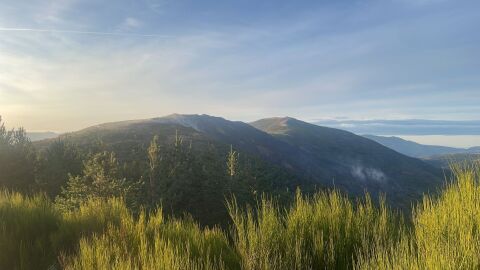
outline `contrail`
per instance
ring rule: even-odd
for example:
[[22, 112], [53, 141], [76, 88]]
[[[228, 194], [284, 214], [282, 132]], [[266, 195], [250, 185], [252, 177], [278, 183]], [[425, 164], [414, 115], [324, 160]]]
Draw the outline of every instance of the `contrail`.
[[108, 32], [86, 31], [69, 30], [47, 29], [24, 28], [4, 28], [0, 27], [0, 32], [35, 32], [58, 33], [63, 33], [78, 34], [89, 35], [112, 36], [126, 36], [149, 37], [171, 38], [171, 36], [162, 35], [156, 34], [144, 34], [132, 33], [112, 32]]

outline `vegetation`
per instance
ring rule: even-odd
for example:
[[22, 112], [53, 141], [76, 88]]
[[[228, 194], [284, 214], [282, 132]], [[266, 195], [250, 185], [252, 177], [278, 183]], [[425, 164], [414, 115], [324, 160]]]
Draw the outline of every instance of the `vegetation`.
[[35, 180], [36, 156], [35, 150], [29, 139], [27, 138], [25, 130], [23, 128], [7, 130], [0, 116], [0, 185], [9, 189], [27, 192], [33, 191]]
[[27, 138], [23, 129], [8, 131], [0, 122], [0, 269], [368, 269], [480, 269], [480, 164], [453, 165], [454, 179], [447, 182], [443, 192], [427, 195], [406, 215], [389, 208], [382, 197], [375, 204], [368, 194], [353, 199], [337, 190], [325, 190], [314, 193], [309, 190], [290, 195], [297, 187], [282, 171], [265, 165], [262, 161], [237, 152], [232, 145], [194, 144], [188, 136], [181, 136], [176, 129], [172, 139], [153, 136], [149, 144], [127, 153], [125, 147], [97, 142], [86, 148], [79, 148], [69, 141], [59, 140], [38, 151]]
[[478, 269], [480, 265], [480, 231], [480, 168], [476, 166], [455, 166], [455, 178], [438, 197], [425, 196], [423, 201], [414, 210], [410, 221], [404, 223], [401, 215], [390, 210], [383, 204], [375, 206], [368, 197], [353, 203], [337, 191], [321, 192], [313, 196], [304, 196], [298, 190], [294, 203], [288, 208], [281, 208], [275, 199], [262, 197], [255, 208], [242, 207], [233, 199], [227, 204], [232, 221], [230, 230], [224, 230], [218, 227], [202, 228], [192, 219], [187, 217], [181, 219], [165, 216], [161, 208], [151, 211], [140, 210], [137, 214], [132, 213], [121, 198], [91, 198], [81, 203], [77, 209], [61, 210], [44, 195], [25, 196], [15, 192], [1, 192], [0, 200], [0, 269], [45, 269], [52, 266], [65, 269], [326, 269]]
[[114, 153], [102, 152], [91, 156], [84, 164], [83, 176], [70, 176], [66, 186], [55, 200], [59, 208], [66, 210], [72, 210], [77, 208], [83, 203], [92, 198], [106, 198], [121, 197], [125, 199], [132, 210], [136, 208], [139, 201], [138, 193], [140, 192], [141, 182], [130, 182], [121, 176], [119, 165]]
[[476, 163], [472, 165], [452, 165], [456, 178], [436, 199], [431, 196], [424, 196], [423, 202], [416, 207], [413, 214], [413, 230], [403, 236], [400, 242], [388, 249], [376, 247], [359, 261], [358, 268], [365, 269], [479, 269], [480, 262], [480, 164]]
[[[143, 140], [131, 142], [138, 134], [127, 138], [121, 137], [114, 143], [104, 143], [103, 138], [88, 137], [88, 142], [80, 145], [68, 136], [53, 140], [43, 147], [35, 147], [28, 139], [23, 129], [7, 131], [0, 120], [0, 187], [25, 194], [44, 193], [63, 210], [72, 210], [91, 198], [124, 197], [130, 210], [137, 214], [141, 207], [154, 211], [158, 205], [162, 204], [166, 215], [180, 217], [187, 213], [202, 225], [227, 225], [229, 217], [224, 198], [235, 194], [240, 203], [253, 203], [256, 196], [263, 192], [278, 196], [287, 202], [292, 196], [288, 190], [293, 190], [298, 186], [287, 173], [257, 158], [245, 155], [240, 159], [236, 150], [231, 146], [216, 144], [209, 141], [194, 141], [191, 136], [179, 135], [183, 132], [176, 129], [159, 130], [159, 135], [152, 135], [146, 145]], [[106, 141], [111, 142], [111, 138]]]

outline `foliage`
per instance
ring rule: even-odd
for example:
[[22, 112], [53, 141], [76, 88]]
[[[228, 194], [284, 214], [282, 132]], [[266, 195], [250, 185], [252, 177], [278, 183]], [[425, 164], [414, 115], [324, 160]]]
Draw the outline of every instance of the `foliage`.
[[402, 240], [395, 246], [388, 248], [375, 248], [371, 257], [359, 260], [358, 269], [365, 269], [478, 269], [480, 265], [480, 184], [480, 168], [478, 163], [474, 164], [457, 164], [452, 167], [456, 180], [448, 184], [445, 190], [436, 198], [429, 195], [424, 196], [423, 202], [415, 208], [413, 216], [413, 228], [411, 233], [404, 235]]
[[255, 211], [250, 210], [242, 211], [232, 202], [229, 207], [234, 225], [234, 232], [235, 246], [242, 258], [242, 269], [342, 269], [351, 268], [357, 250], [367, 249], [375, 244], [384, 246], [394, 243], [399, 236], [403, 224], [400, 218], [388, 211], [383, 202], [379, 208], [375, 208], [368, 196], [363, 202], [359, 201], [355, 206], [348, 199], [336, 191], [319, 193], [311, 198], [303, 197], [297, 190], [297, 196], [294, 204], [284, 212], [273, 202], [264, 198]]
[[294, 203], [286, 208], [281, 208], [276, 200], [262, 197], [255, 208], [243, 207], [233, 200], [228, 204], [233, 223], [230, 231], [217, 228], [202, 228], [189, 217], [180, 219], [164, 216], [161, 208], [147, 212], [143, 210], [134, 215], [121, 198], [90, 198], [76, 209], [60, 212], [44, 195], [24, 196], [17, 193], [3, 192], [0, 196], [0, 269], [43, 269], [53, 266], [66, 269], [479, 269], [480, 219], [480, 169], [476, 167], [455, 167], [456, 181], [448, 185], [445, 191], [437, 197], [425, 196], [423, 202], [415, 208], [411, 222], [405, 224], [401, 216], [393, 212], [382, 204], [376, 207], [367, 196], [353, 203], [337, 191], [323, 192], [310, 196], [302, 195], [298, 190]]
[[35, 186], [35, 178], [36, 156], [35, 150], [32, 144], [28, 138], [24, 129], [23, 128], [7, 130], [0, 116], [0, 186], [9, 189], [25, 192], [29, 192], [33, 190]]
[[92, 155], [84, 164], [83, 175], [79, 176], [70, 176], [66, 187], [62, 189], [61, 195], [57, 197], [56, 202], [59, 207], [64, 210], [71, 210], [77, 208], [83, 203], [92, 198], [106, 198], [121, 197], [126, 199], [127, 203], [131, 204], [130, 206], [134, 207], [138, 201], [136, 197], [141, 183], [133, 183], [127, 182], [125, 178], [121, 178], [121, 173], [119, 164], [114, 153], [103, 152]]
[[25, 197], [18, 193], [14, 193], [3, 190], [0, 194], [0, 269], [37, 269], [41, 268], [46, 269], [58, 253], [51, 239], [51, 238], [60, 227], [61, 217], [47, 198], [41, 195], [36, 195], [32, 197]]
[[238, 269], [238, 261], [233, 249], [229, 245], [226, 235], [218, 229], [202, 229], [190, 219], [180, 220], [165, 220], [160, 209], [148, 217], [142, 211], [137, 220], [130, 215], [124, 217], [118, 227], [109, 227], [105, 234], [94, 237], [90, 239], [84, 238], [80, 241], [80, 248], [77, 256], [70, 258], [65, 266], [66, 269], [195, 269]]
[[69, 175], [80, 175], [82, 171], [82, 156], [78, 148], [74, 145], [65, 140], [55, 139], [47, 148], [38, 153], [38, 164], [36, 176], [36, 180], [39, 189], [45, 191], [49, 196], [54, 197], [58, 195], [61, 191], [61, 187], [65, 185], [69, 179]]
[[[180, 136], [177, 129], [172, 137], [154, 136], [149, 145], [128, 141], [138, 135], [130, 133], [127, 142], [110, 144], [97, 140], [94, 146], [80, 149], [67, 140], [58, 140], [37, 152], [22, 129], [7, 131], [0, 118], [0, 184], [5, 190], [0, 192], [0, 269], [46, 269], [50, 267], [73, 269], [395, 269], [480, 269], [480, 165], [457, 165], [453, 167], [455, 177], [441, 194], [425, 195], [405, 224], [402, 215], [387, 208], [382, 197], [376, 206], [367, 194], [364, 198], [353, 201], [336, 190], [316, 193], [304, 189], [304, 196], [298, 190], [295, 197], [290, 194], [302, 183], [290, 180], [289, 174], [247, 154], [241, 155], [230, 146], [199, 140], [192, 144], [195, 135]], [[59, 193], [54, 204], [50, 199]], [[31, 194], [35, 190], [46, 193]], [[225, 198], [233, 198], [226, 205]], [[257, 202], [256, 207], [247, 206]]]

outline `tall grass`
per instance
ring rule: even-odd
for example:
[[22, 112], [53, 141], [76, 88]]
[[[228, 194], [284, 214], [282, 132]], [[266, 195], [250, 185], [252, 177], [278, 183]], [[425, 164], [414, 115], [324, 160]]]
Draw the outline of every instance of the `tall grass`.
[[39, 195], [32, 197], [25, 197], [20, 194], [3, 191], [0, 194], [0, 269], [46, 269], [55, 259], [57, 249], [51, 238], [59, 229], [61, 221], [61, 216], [55, 210], [52, 204], [45, 196]]
[[351, 268], [356, 256], [356, 251], [369, 248], [373, 246], [387, 246], [393, 244], [399, 237], [403, 229], [403, 221], [399, 216], [391, 213], [382, 202], [379, 208], [374, 207], [369, 197], [354, 204], [338, 191], [317, 193], [313, 198], [304, 198], [299, 191], [294, 204], [289, 209], [281, 210], [270, 200], [263, 199], [255, 211], [248, 209], [242, 212], [235, 203], [228, 204], [234, 225], [234, 241], [237, 251], [240, 255], [243, 269], [346, 269]]
[[337, 191], [322, 192], [310, 197], [303, 196], [298, 190], [294, 203], [286, 208], [279, 207], [275, 200], [263, 197], [254, 208], [240, 206], [232, 199], [228, 204], [232, 222], [230, 232], [217, 228], [202, 228], [190, 218], [176, 219], [163, 217], [161, 207], [152, 213], [140, 212], [132, 215], [121, 199], [97, 199], [86, 202], [78, 209], [61, 213], [47, 197], [40, 195], [26, 197], [16, 193], [0, 192], [0, 269], [46, 269], [53, 266], [60, 269], [308, 269], [480, 269], [480, 170], [478, 166], [454, 166], [455, 178], [439, 196], [427, 196], [415, 207], [407, 226], [401, 216], [386, 207], [382, 199], [379, 206], [374, 205], [368, 195], [354, 202]]
[[45, 195], [37, 195], [30, 197], [4, 190], [0, 194], [0, 269], [46, 269], [60, 264], [63, 257], [73, 254], [77, 248], [79, 240], [83, 237], [88, 237], [94, 234], [102, 234], [108, 227], [117, 226], [123, 218], [129, 214], [124, 203], [117, 199], [106, 202], [99, 200], [91, 200], [84, 204], [78, 210], [62, 213]]
[[92, 238], [83, 238], [80, 242], [79, 254], [66, 261], [65, 269], [194, 269], [238, 269], [238, 260], [237, 256], [231, 247], [225, 234], [220, 229], [201, 229], [192, 219], [176, 220], [165, 220], [160, 209], [149, 217], [142, 211], [137, 219], [129, 214], [124, 216], [121, 220], [119, 226], [109, 226], [105, 233], [101, 235], [96, 235]]
[[480, 269], [480, 168], [478, 164], [456, 164], [452, 168], [456, 180], [446, 186], [445, 190], [436, 198], [428, 195], [424, 196], [423, 201], [414, 210], [413, 217], [413, 228], [409, 233], [404, 235], [398, 244], [387, 249], [376, 247], [374, 255], [370, 258], [362, 258], [356, 266], [361, 269]]

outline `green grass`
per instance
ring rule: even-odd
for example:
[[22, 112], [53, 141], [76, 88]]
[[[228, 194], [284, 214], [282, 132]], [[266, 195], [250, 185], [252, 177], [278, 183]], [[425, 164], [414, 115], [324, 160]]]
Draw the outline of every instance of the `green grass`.
[[397, 245], [386, 249], [377, 247], [370, 258], [362, 258], [357, 266], [361, 269], [480, 269], [480, 168], [478, 163], [474, 165], [470, 164], [453, 165], [455, 181], [447, 185], [445, 189], [438, 197], [424, 196], [423, 201], [414, 209], [413, 218], [413, 227], [402, 239]]
[[233, 198], [228, 204], [232, 224], [229, 231], [218, 228], [202, 228], [191, 218], [165, 218], [161, 208], [152, 213], [141, 211], [135, 215], [130, 212], [123, 201], [117, 198], [89, 200], [77, 210], [62, 212], [46, 196], [38, 195], [29, 197], [16, 193], [0, 192], [0, 269], [46, 269], [52, 266], [62, 269], [478, 269], [480, 265], [480, 167], [472, 165], [458, 165], [454, 168], [455, 179], [446, 186], [444, 191], [435, 197], [427, 195], [413, 210], [413, 214], [404, 221], [401, 215], [387, 208], [382, 199], [379, 206], [374, 205], [368, 196], [353, 202], [337, 191], [321, 192], [311, 197], [303, 196], [298, 190], [295, 203], [284, 209], [273, 199], [264, 196], [255, 207], [240, 207]]
[[[165, 220], [160, 209], [149, 217], [143, 212], [136, 218], [129, 214], [123, 216], [118, 226], [109, 226], [104, 234], [81, 239], [78, 254], [68, 259], [65, 265], [65, 269], [194, 269], [238, 269], [238, 259], [225, 234], [220, 229], [202, 229], [190, 219], [176, 220]], [[118, 204], [119, 200], [111, 200], [106, 204]]]
[[57, 254], [57, 249], [52, 238], [61, 225], [61, 216], [55, 211], [51, 202], [44, 196], [39, 195], [29, 198], [27, 198], [17, 193], [12, 193], [4, 191], [0, 193], [0, 269], [26, 269], [45, 268], [50, 264]]
[[379, 208], [374, 207], [368, 195], [363, 201], [358, 201], [355, 205], [337, 191], [316, 194], [313, 198], [305, 198], [298, 191], [295, 203], [289, 209], [283, 210], [279, 209], [275, 203], [270, 200], [263, 199], [255, 211], [250, 209], [243, 211], [238, 208], [235, 203], [231, 203], [229, 207], [234, 225], [234, 244], [240, 256], [243, 269], [340, 269], [351, 268], [356, 255], [357, 250], [367, 249], [374, 245], [389, 245], [398, 238], [403, 228], [403, 223], [400, 217], [391, 213], [382, 202]]

